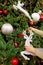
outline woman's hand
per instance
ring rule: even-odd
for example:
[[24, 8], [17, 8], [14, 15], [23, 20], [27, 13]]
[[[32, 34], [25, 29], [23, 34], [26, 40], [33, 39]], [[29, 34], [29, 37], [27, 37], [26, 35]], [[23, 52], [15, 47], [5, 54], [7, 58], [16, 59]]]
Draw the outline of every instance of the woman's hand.
[[27, 52], [31, 52], [31, 53], [35, 54], [35, 48], [31, 45], [29, 46], [25, 46], [25, 48]]
[[35, 29], [37, 28], [30, 27], [26, 30], [31, 30], [36, 33], [42, 37], [43, 37], [43, 31], [41, 30]]

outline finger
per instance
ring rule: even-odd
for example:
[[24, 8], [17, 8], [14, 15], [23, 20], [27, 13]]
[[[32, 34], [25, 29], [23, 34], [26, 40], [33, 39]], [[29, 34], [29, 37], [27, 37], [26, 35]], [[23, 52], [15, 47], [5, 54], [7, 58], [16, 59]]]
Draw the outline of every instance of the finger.
[[[32, 46], [32, 44], [31, 44], [26, 47]], [[26, 46], [25, 44], [24, 46]]]
[[24, 47], [27, 48], [27, 46]]
[[30, 27], [26, 30], [32, 30], [32, 27]]
[[30, 44], [31, 47], [34, 47], [32, 46], [34, 45]]
[[25, 46], [25, 49], [30, 49], [32, 47], [29, 46]]

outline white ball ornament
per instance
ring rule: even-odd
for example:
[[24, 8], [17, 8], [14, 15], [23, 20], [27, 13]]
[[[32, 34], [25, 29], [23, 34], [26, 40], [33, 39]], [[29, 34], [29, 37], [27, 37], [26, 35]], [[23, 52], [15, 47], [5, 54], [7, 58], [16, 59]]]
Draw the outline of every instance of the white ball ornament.
[[11, 24], [7, 23], [3, 24], [3, 25], [1, 29], [2, 33], [5, 34], [11, 34], [13, 31], [13, 26]]
[[41, 16], [37, 13], [33, 13], [32, 16], [34, 22], [35, 22], [39, 21], [40, 17]]

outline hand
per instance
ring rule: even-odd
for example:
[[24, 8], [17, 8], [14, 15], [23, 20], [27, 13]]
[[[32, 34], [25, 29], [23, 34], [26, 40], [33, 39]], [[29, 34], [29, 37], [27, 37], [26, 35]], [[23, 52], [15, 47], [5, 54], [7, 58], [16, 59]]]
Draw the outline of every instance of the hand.
[[35, 48], [31, 45], [29, 46], [25, 46], [25, 48], [27, 52], [31, 52], [31, 53], [35, 54]]
[[42, 37], [43, 37], [43, 31], [41, 30], [35, 29], [37, 28], [30, 27], [26, 30], [31, 30], [36, 33]]
[[32, 27], [30, 27], [26, 30], [30, 30], [34, 31], [36, 29]]

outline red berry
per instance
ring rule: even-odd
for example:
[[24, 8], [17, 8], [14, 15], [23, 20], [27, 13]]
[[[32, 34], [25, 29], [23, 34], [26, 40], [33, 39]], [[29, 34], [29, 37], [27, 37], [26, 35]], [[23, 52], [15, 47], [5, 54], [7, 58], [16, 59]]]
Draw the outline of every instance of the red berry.
[[18, 58], [12, 58], [12, 62], [11, 60], [12, 65], [18, 65], [19, 61]]
[[17, 35], [19, 36], [17, 37], [23, 38], [24, 35], [21, 33]]
[[29, 25], [32, 26], [33, 26], [33, 22], [29, 22]]
[[18, 47], [18, 43], [16, 42], [14, 42], [15, 49], [16, 48]]
[[2, 10], [0, 10], [0, 15], [2, 15]]
[[8, 15], [8, 10], [4, 10], [4, 15]]
[[40, 19], [42, 22], [43, 19], [43, 15], [40, 15]]

